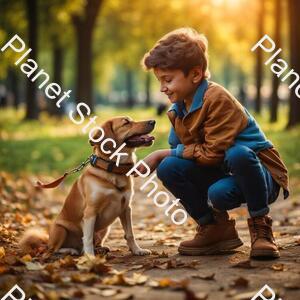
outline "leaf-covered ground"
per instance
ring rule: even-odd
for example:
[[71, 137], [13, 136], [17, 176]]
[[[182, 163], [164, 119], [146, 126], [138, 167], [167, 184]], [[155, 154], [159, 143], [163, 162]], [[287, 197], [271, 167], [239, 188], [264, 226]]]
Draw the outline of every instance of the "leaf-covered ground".
[[[245, 207], [232, 211], [231, 215], [237, 219], [237, 226], [244, 245], [236, 251], [220, 255], [196, 257], [178, 256], [177, 249], [179, 242], [193, 236], [195, 227], [191, 219], [183, 226], [174, 225], [164, 213], [164, 209], [156, 207], [151, 198], [147, 198], [146, 193], [138, 191], [142, 181], [137, 178], [135, 188], [136, 192], [133, 203], [133, 220], [136, 238], [141, 246], [152, 250], [152, 255], [145, 257], [132, 256], [128, 251], [119, 222], [114, 223], [106, 244], [112, 250], [105, 256], [97, 255], [94, 259], [82, 256], [57, 255], [47, 259], [42, 256], [43, 249], [37, 249], [41, 252], [35, 257], [28, 254], [19, 254], [17, 247], [17, 243], [24, 229], [38, 226], [46, 229], [59, 211], [70, 186], [63, 186], [54, 190], [42, 191], [33, 187], [35, 177], [16, 177], [2, 171], [0, 178], [0, 298], [16, 283], [26, 291], [26, 298], [39, 299], [183, 299], [191, 300], [202, 299], [249, 299], [266, 284], [275, 290], [278, 296], [285, 300], [293, 300], [300, 299], [300, 198], [293, 194], [287, 201], [280, 199], [272, 206], [271, 214], [274, 220], [274, 232], [281, 251], [281, 259], [265, 261], [248, 259], [249, 247], [249, 237], [246, 223], [247, 215]], [[292, 182], [292, 190], [300, 182]]]

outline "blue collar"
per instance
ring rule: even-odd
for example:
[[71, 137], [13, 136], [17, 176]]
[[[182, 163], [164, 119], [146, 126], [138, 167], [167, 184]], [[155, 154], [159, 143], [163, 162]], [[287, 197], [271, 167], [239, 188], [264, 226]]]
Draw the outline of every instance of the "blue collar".
[[[192, 104], [189, 112], [188, 113], [194, 112], [196, 110], [202, 107], [203, 103], [203, 97], [208, 87], [208, 81], [205, 79], [204, 78], [199, 86], [196, 91], [195, 95], [194, 95]], [[183, 118], [184, 116], [183, 110], [184, 108], [184, 102], [182, 101], [175, 103], [170, 107], [171, 108], [167, 111], [171, 111], [174, 110], [178, 116], [178, 117]]]

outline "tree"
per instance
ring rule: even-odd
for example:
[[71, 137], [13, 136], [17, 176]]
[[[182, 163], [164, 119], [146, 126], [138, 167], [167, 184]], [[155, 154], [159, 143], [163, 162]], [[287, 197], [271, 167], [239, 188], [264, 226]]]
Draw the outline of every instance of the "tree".
[[[299, 55], [300, 51], [300, 28], [298, 24], [299, 18], [298, 14], [300, 10], [300, 1], [296, 0], [289, 0], [288, 4], [290, 5], [288, 9], [289, 13], [289, 17], [290, 23], [289, 21], [290, 39], [290, 63], [293, 67], [294, 71], [300, 74], [300, 59]], [[293, 88], [290, 95], [290, 102], [289, 113], [288, 128], [300, 123], [300, 99], [296, 95]]]
[[[262, 103], [261, 94], [261, 89], [263, 78], [263, 66], [262, 62], [263, 58], [263, 52], [261, 48], [259, 47], [256, 51], [256, 69], [255, 73], [256, 83], [256, 90], [255, 105], [255, 109], [256, 113], [260, 113], [261, 111], [261, 101]], [[261, 0], [259, 1], [260, 5], [257, 17], [258, 17], [258, 39], [259, 41], [264, 34], [264, 26], [265, 6], [265, 0]]]
[[94, 109], [93, 92], [92, 62], [93, 58], [92, 49], [92, 40], [94, 27], [98, 13], [99, 13], [100, 7], [103, 1], [101, 0], [87, 0], [85, 5], [81, 14], [73, 14], [73, 22], [75, 30], [76, 36], [76, 48], [77, 52], [76, 65], [76, 101], [79, 102], [84, 101], [92, 110]]
[[[26, 0], [26, 8], [28, 23], [28, 47], [32, 49], [29, 55], [30, 59], [37, 61], [37, 55], [38, 51], [37, 46], [38, 34], [37, 27], [38, 29], [37, 18], [37, 0]], [[36, 84], [30, 80], [26, 80], [26, 112], [25, 119], [38, 119], [39, 115], [39, 110], [37, 102], [36, 93]]]
[[[0, 0], [0, 10], [1, 14], [0, 21], [0, 38], [4, 41], [10, 39], [17, 31], [20, 36], [24, 36], [26, 32], [27, 28], [27, 19], [24, 5], [24, 1], [17, 1], [11, 2], [3, 0]], [[19, 74], [19, 68], [13, 64], [18, 57], [18, 53], [5, 52], [0, 55], [4, 58], [0, 60], [0, 79], [6, 87], [6, 89], [12, 97], [12, 103], [14, 108], [17, 109], [19, 105], [21, 99], [20, 86], [20, 81], [23, 85], [23, 78]]]
[[13, 107], [17, 110], [19, 106], [20, 102], [20, 96], [19, 83], [20, 77], [17, 69], [12, 67], [10, 68], [9, 69], [7, 74], [8, 88], [11, 93], [12, 93], [13, 99]]
[[[39, 9], [40, 13], [39, 23], [41, 30], [44, 34], [39, 38], [42, 46], [41, 52], [48, 52], [50, 48], [50, 58], [48, 64], [52, 66], [52, 81], [63, 87], [63, 71], [65, 52], [67, 52], [72, 41], [73, 35], [72, 37], [71, 30], [70, 17], [73, 12], [77, 12], [81, 7], [76, 0], [75, 4], [71, 4], [71, 0], [53, 0], [50, 2], [39, 2]], [[56, 106], [56, 102], [49, 99], [47, 101], [47, 110], [50, 115], [60, 117], [63, 115], [64, 110]], [[49, 22], [56, 25], [52, 26], [49, 26]]]
[[[279, 100], [278, 91], [279, 86], [280, 82], [278, 77], [274, 75], [273, 77], [272, 75], [272, 90], [270, 102], [270, 122], [276, 122], [277, 120]], [[281, 25], [281, 0], [275, 0], [274, 14], [274, 18], [275, 28], [274, 41], [278, 49], [281, 47], [281, 31], [280, 33]]]
[[145, 95], [146, 93], [145, 98], [145, 107], [150, 107], [151, 105], [151, 76], [149, 72], [147, 72], [145, 76]]

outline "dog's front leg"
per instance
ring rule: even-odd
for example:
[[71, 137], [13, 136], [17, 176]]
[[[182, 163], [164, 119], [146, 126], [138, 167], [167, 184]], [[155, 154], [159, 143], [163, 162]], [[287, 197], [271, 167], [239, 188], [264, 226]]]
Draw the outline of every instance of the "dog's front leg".
[[125, 233], [125, 238], [127, 242], [129, 248], [133, 254], [138, 255], [147, 255], [151, 254], [151, 251], [147, 249], [143, 249], [138, 246], [135, 240], [135, 239], [133, 231], [132, 224], [131, 207], [127, 207], [124, 211], [120, 216], [121, 223]]
[[82, 225], [83, 237], [83, 253], [85, 254], [94, 255], [94, 246], [93, 242], [94, 234], [94, 229], [96, 218], [96, 214], [95, 216], [91, 215], [87, 216], [84, 216]]

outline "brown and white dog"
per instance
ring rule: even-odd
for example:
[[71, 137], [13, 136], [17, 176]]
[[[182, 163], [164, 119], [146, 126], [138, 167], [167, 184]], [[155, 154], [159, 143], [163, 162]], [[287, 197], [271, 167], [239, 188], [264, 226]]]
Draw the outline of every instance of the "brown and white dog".
[[[50, 230], [48, 244], [48, 249], [50, 253], [56, 252], [77, 254], [81, 253], [94, 255], [94, 248], [96, 239], [98, 246], [103, 247], [103, 243], [108, 233], [110, 225], [119, 217], [125, 233], [125, 238], [129, 248], [134, 255], [146, 255], [152, 252], [149, 250], [140, 248], [136, 243], [132, 227], [132, 220], [130, 203], [134, 193], [132, 177], [125, 175], [133, 166], [135, 162], [135, 147], [150, 146], [153, 142], [154, 137], [148, 135], [154, 128], [156, 122], [152, 120], [148, 121], [136, 122], [127, 117], [116, 117], [104, 123], [102, 127], [105, 133], [105, 138], [110, 138], [114, 140], [118, 146], [122, 145], [125, 141], [126, 146], [121, 150], [129, 155], [121, 157], [119, 166], [116, 166], [114, 160], [110, 161], [108, 157], [112, 154], [105, 154], [101, 149], [101, 142], [97, 143], [90, 141], [90, 143], [93, 147], [94, 160], [93, 165], [89, 165], [73, 185], [65, 201], [61, 211], [54, 222]], [[34, 239], [31, 233], [25, 234], [19, 243], [22, 249], [30, 248], [30, 244]], [[100, 131], [95, 133], [93, 140], [100, 136]], [[105, 148], [106, 152], [112, 143], [106, 143]]]

